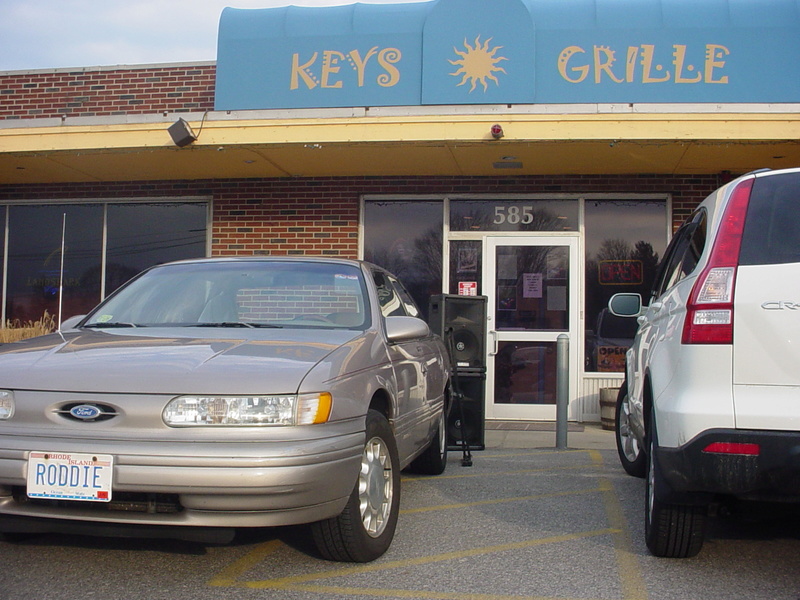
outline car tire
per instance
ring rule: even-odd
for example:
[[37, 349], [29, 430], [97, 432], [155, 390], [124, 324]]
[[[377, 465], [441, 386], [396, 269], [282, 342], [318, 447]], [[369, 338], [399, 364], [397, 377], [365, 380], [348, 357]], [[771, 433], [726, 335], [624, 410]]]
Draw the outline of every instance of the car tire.
[[440, 416], [436, 431], [434, 436], [426, 450], [411, 463], [408, 469], [412, 473], [431, 475], [439, 475], [445, 471], [447, 463], [447, 443], [446, 418], [443, 410]]
[[616, 444], [620, 461], [624, 469], [629, 475], [640, 478], [645, 478], [647, 463], [647, 456], [639, 442], [631, 430], [629, 425], [630, 405], [627, 388], [627, 382], [623, 382], [619, 390], [616, 403], [615, 418], [615, 430]]
[[369, 410], [366, 419], [366, 440], [361, 460], [361, 468], [348, 502], [342, 513], [335, 517], [311, 524], [312, 534], [318, 550], [324, 559], [346, 562], [369, 562], [383, 555], [392, 543], [399, 512], [400, 488], [400, 474], [398, 452], [393, 433], [385, 416], [377, 411]]
[[685, 558], [696, 556], [702, 548], [707, 512], [707, 506], [666, 503], [659, 499], [667, 485], [663, 478], [656, 457], [657, 439], [654, 419], [651, 418], [648, 437], [649, 449], [647, 460], [645, 496], [645, 541], [650, 552], [656, 557]]

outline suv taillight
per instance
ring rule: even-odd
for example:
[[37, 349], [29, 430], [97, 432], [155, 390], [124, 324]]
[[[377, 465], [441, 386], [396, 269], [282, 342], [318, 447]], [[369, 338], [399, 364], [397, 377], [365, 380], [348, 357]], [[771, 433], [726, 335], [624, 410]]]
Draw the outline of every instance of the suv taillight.
[[682, 337], [682, 344], [729, 344], [733, 342], [733, 306], [735, 282], [746, 214], [754, 179], [750, 178], [739, 183], [733, 191], [724, 212], [718, 233], [714, 241], [708, 263], [698, 277], [690, 294]]

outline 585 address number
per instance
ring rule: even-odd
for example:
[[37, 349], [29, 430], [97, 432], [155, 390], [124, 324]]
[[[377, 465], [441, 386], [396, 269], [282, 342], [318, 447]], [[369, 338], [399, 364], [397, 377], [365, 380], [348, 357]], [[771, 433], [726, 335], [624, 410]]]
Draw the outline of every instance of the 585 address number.
[[533, 206], [495, 206], [494, 217], [493, 223], [496, 225], [509, 224], [515, 225], [520, 224], [526, 225], [532, 223], [534, 219]]

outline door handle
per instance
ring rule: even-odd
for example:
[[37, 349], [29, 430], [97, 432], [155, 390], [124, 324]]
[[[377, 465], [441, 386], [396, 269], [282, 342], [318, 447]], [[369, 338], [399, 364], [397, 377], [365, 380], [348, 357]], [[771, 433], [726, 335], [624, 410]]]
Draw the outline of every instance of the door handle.
[[498, 344], [496, 332], [492, 330], [488, 330], [488, 335], [490, 339], [490, 347], [489, 356], [493, 356], [497, 355], [498, 351]]

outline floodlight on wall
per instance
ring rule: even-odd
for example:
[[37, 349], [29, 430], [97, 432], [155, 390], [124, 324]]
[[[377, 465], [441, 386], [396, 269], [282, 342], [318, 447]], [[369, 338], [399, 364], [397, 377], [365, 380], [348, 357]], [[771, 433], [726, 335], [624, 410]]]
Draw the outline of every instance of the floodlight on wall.
[[197, 137], [192, 130], [189, 124], [184, 119], [180, 118], [169, 127], [168, 131], [175, 145], [179, 147], [183, 147], [188, 145], [195, 141]]

